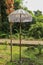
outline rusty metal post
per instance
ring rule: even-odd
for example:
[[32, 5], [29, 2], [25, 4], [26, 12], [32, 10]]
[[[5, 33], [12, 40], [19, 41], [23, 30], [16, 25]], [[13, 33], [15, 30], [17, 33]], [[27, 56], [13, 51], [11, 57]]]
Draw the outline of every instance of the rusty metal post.
[[11, 48], [11, 63], [12, 61], [12, 21], [10, 24], [10, 40], [11, 46], [10, 44]]
[[21, 13], [20, 15], [20, 64], [21, 62]]

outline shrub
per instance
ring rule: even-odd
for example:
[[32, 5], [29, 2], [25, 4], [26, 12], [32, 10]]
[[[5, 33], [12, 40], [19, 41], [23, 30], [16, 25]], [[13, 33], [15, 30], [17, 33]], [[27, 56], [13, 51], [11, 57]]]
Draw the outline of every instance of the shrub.
[[34, 24], [32, 24], [29, 30], [29, 36], [31, 36], [35, 38], [35, 39], [39, 39], [43, 37], [43, 23], [41, 22], [37, 22]]
[[0, 34], [0, 38], [9, 38], [9, 35], [7, 34]]

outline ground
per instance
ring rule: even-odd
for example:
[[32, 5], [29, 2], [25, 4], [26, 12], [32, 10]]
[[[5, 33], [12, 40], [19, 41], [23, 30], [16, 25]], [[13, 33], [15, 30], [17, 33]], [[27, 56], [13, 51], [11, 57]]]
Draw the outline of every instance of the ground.
[[[30, 47], [28, 47], [22, 47], [22, 52], [21, 50], [22, 55], [21, 53], [22, 57], [22, 61], [23, 60], [21, 65], [43, 65], [43, 49], [42, 47], [41, 54], [39, 54], [38, 46], [37, 48], [35, 47], [28, 46]], [[12, 59], [14, 62], [10, 62], [11, 57], [10, 59], [11, 56], [10, 47], [11, 46], [7, 45], [2, 46], [4, 45], [0, 45], [0, 65], [19, 65], [19, 61], [18, 63], [19, 59], [19, 55], [20, 57], [19, 52], [20, 54], [19, 50], [20, 52], [20, 47], [18, 46], [13, 46], [12, 49], [13, 49], [12, 52], [13, 50], [12, 55]], [[16, 61], [17, 62], [15, 62], [15, 61]]]
[[[22, 40], [22, 42], [21, 40], [22, 44], [32, 44], [36, 45], [39, 44], [43, 45], [43, 40]], [[10, 39], [0, 39], [0, 43], [6, 42], [10, 43]], [[12, 39], [12, 43], [14, 43], [18, 44], [19, 42], [19, 40]]]

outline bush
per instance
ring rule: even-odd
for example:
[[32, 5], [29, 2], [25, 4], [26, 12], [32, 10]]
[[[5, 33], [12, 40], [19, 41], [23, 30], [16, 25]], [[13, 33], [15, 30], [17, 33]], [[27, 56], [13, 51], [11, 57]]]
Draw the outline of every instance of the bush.
[[38, 47], [39, 53], [38, 55], [40, 55], [42, 50], [42, 47], [39, 43]]
[[15, 39], [19, 39], [19, 34], [17, 33], [15, 34], [14, 34], [11, 36]]
[[29, 35], [30, 37], [34, 37], [35, 39], [39, 39], [43, 37], [43, 23], [41, 22], [36, 22], [36, 24], [32, 24], [29, 30]]
[[10, 37], [6, 34], [0, 34], [0, 38], [7, 38]]

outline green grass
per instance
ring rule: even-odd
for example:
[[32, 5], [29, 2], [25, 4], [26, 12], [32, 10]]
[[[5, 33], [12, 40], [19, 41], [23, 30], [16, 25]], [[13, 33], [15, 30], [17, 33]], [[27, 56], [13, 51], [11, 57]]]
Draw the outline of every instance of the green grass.
[[[10, 51], [10, 46], [6, 45], [8, 46], [4, 45], [0, 45], [0, 65], [19, 65], [18, 60], [19, 62], [19, 51], [20, 51], [18, 46], [13, 46], [12, 49], [13, 49], [12, 52], [13, 50], [12, 55], [12, 60], [15, 61], [16, 61], [16, 63], [14, 62], [10, 62], [10, 54], [11, 56]], [[30, 65], [30, 63], [33, 63], [35, 65], [43, 65], [43, 50], [42, 48], [42, 52], [39, 56], [38, 54], [39, 52], [38, 48], [32, 49], [29, 47], [29, 49], [26, 47], [22, 47], [22, 52], [21, 50], [22, 55], [21, 53], [22, 57], [23, 58], [25, 58], [23, 59], [28, 58], [30, 60], [26, 60], [22, 62], [22, 65]]]

